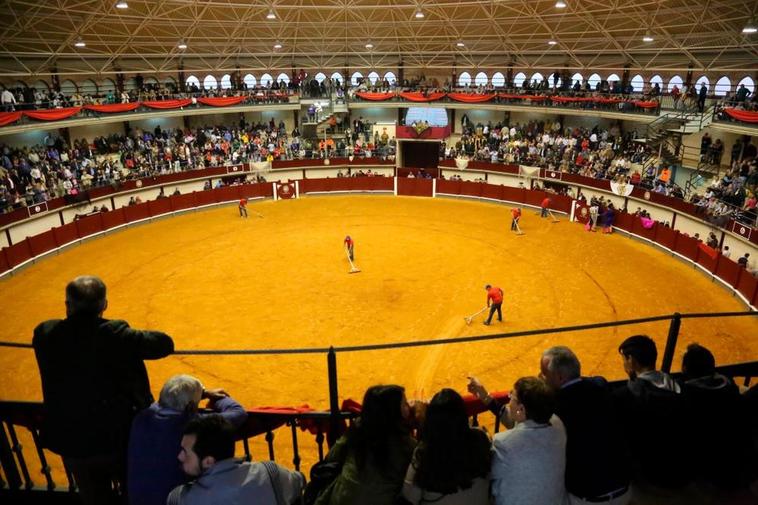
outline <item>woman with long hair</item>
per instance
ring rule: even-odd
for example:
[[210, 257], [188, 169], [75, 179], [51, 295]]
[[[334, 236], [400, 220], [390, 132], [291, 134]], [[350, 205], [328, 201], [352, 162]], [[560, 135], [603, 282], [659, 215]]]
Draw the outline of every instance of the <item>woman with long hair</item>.
[[437, 505], [489, 505], [489, 476], [491, 464], [491, 442], [484, 431], [470, 426], [463, 399], [458, 393], [451, 389], [443, 389], [432, 398], [427, 410], [421, 439], [407, 472], [403, 489], [403, 497], [414, 505], [433, 503]]
[[396, 385], [382, 385], [369, 388], [365, 394], [360, 417], [356, 421], [329, 451], [325, 461], [342, 464], [339, 476], [317, 498], [315, 505], [391, 505], [401, 490], [404, 476], [415, 447], [415, 441], [410, 434], [411, 410], [405, 396], [404, 388]]

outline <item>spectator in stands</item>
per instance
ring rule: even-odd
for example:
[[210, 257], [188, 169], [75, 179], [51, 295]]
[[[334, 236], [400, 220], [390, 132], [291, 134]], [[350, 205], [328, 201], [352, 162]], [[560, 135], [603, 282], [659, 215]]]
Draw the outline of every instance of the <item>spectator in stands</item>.
[[698, 95], [698, 108], [699, 112], [704, 112], [705, 103], [707, 98], [708, 88], [705, 83], [701, 83]]
[[491, 473], [493, 498], [496, 505], [504, 505], [512, 503], [529, 504], [562, 504], [565, 498], [565, 466], [566, 434], [561, 420], [554, 415], [555, 397], [549, 386], [538, 377], [523, 377], [514, 384], [508, 405], [509, 416], [515, 424], [514, 428], [495, 435], [493, 441], [494, 456]]
[[124, 321], [103, 319], [102, 315], [107, 307], [106, 285], [98, 277], [82, 276], [71, 281], [66, 288], [66, 319], [45, 321], [34, 330], [33, 346], [40, 372], [46, 414], [41, 434], [43, 445], [63, 457], [66, 468], [72, 472], [84, 504], [101, 505], [115, 502], [111, 482], [123, 483], [126, 471], [126, 446], [131, 423], [135, 414], [153, 403], [148, 377], [143, 360], [161, 358], [173, 353], [173, 340], [162, 332], [134, 330]]
[[305, 479], [301, 473], [290, 471], [271, 461], [261, 462], [251, 462], [234, 458], [235, 448], [235, 432], [233, 426], [223, 417], [215, 414], [197, 417], [189, 422], [184, 430], [178, 457], [184, 472], [195, 479], [192, 483], [182, 485], [171, 491], [166, 503], [170, 505], [194, 505], [217, 504], [239, 505], [245, 503], [255, 503], [275, 505], [279, 503], [293, 503], [301, 493]]
[[744, 255], [737, 260], [738, 265], [742, 267], [743, 268], [748, 269], [749, 263], [749, 258], [750, 254], [749, 253], [745, 253]]
[[432, 399], [427, 409], [422, 431], [422, 437], [407, 471], [403, 488], [403, 496], [413, 505], [432, 503], [439, 505], [489, 505], [489, 476], [491, 461], [491, 443], [486, 433], [479, 429], [470, 427], [463, 399], [459, 394], [451, 389], [442, 389]]
[[3, 112], [11, 112], [15, 111], [15, 105], [17, 104], [17, 100], [9, 88], [5, 88], [0, 95], [0, 104]]
[[384, 504], [391, 503], [400, 494], [405, 474], [415, 448], [415, 442], [410, 435], [411, 410], [402, 387], [395, 385], [382, 385], [369, 388], [364, 395], [361, 416], [336, 443], [330, 450], [324, 461], [342, 463], [341, 472], [332, 484], [319, 495], [315, 505]]
[[633, 501], [644, 503], [652, 496], [669, 493], [663, 488], [680, 488], [687, 482], [688, 474], [685, 440], [682, 431], [684, 425], [679, 385], [666, 373], [656, 370], [657, 350], [654, 340], [645, 335], [635, 335], [626, 339], [619, 347], [623, 367], [629, 378], [628, 382], [613, 392], [614, 410], [627, 443], [628, 460], [632, 467], [633, 489]]
[[128, 493], [129, 503], [135, 505], [161, 505], [166, 503], [166, 498], [171, 490], [185, 482], [184, 474], [176, 463], [176, 458], [181, 448], [182, 433], [189, 420], [197, 417], [200, 403], [203, 399], [207, 399], [209, 409], [227, 419], [235, 429], [240, 427], [247, 418], [247, 414], [242, 406], [221, 389], [206, 390], [198, 379], [189, 375], [177, 375], [170, 378], [162, 387], [158, 401], [138, 414], [133, 421], [129, 439], [128, 462]]
[[607, 381], [602, 377], [582, 377], [580, 361], [568, 347], [559, 346], [547, 349], [542, 356], [540, 364], [541, 375], [556, 395], [555, 415], [559, 417], [565, 426], [567, 439], [566, 450], [566, 486], [571, 505], [582, 505], [590, 503], [612, 503], [616, 505], [626, 504], [630, 500], [628, 467], [619, 448], [624, 444], [614, 421], [610, 392]]
[[[689, 455], [694, 479], [718, 486], [733, 488], [748, 483], [750, 475], [746, 473], [752, 454], [744, 440], [749, 439], [749, 427], [742, 398], [739, 389], [732, 380], [716, 372], [714, 356], [708, 349], [698, 344], [689, 344], [682, 360], [682, 396], [687, 421], [688, 439], [691, 443]], [[710, 415], [703, 416], [704, 405]]]

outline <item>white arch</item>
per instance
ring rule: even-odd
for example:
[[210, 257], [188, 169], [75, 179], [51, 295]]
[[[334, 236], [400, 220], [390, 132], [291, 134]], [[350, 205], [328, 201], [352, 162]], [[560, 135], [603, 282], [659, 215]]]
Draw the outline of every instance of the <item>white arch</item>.
[[282, 83], [280, 82], [284, 81], [284, 83], [288, 85], [290, 81], [290, 77], [285, 73], [281, 72], [277, 77], [277, 83]]
[[193, 75], [190, 75], [186, 80], [185, 82], [187, 87], [189, 87], [193, 85], [193, 84], [199, 88], [200, 88], [200, 82], [198, 78]]
[[606, 79], [609, 85], [613, 85], [613, 83], [617, 82], [621, 83], [621, 79], [617, 74], [613, 73], [609, 75], [607, 79]]
[[41, 91], [45, 92], [49, 91], [50, 88], [47, 82], [43, 80], [39, 80], [35, 82], [34, 82], [32, 86], [36, 91]]
[[224, 74], [226, 75], [222, 76], [220, 84], [221, 84], [221, 89], [231, 89], [232, 87], [231, 76], [228, 74]]
[[539, 84], [543, 81], [544, 77], [541, 73], [537, 72], [536, 72], [531, 76], [530, 81], [534, 85], [536, 80], [536, 83]]
[[674, 75], [669, 81], [668, 85], [667, 86], [667, 92], [671, 92], [674, 86], [676, 86], [681, 90], [684, 84], [682, 78], [678, 75]]
[[656, 74], [652, 78], [651, 76], [650, 83], [652, 88], [656, 83], [657, 83], [662, 90], [664, 85], [663, 80], [661, 76]]
[[204, 78], [203, 85], [203, 89], [207, 90], [216, 89], [218, 84], [217, 79], [212, 75], [208, 75]]
[[379, 75], [376, 71], [373, 71], [369, 73], [367, 77], [369, 82], [371, 85], [375, 85], [379, 80], [380, 76]]
[[99, 89], [102, 94], [106, 94], [109, 92], [116, 92], [116, 85], [113, 80], [108, 78], [103, 78], [98, 84]]
[[699, 90], [702, 84], [705, 84], [706, 87], [710, 88], [710, 82], [708, 78], [704, 75], [698, 78], [696, 82], [696, 88], [699, 92]]
[[314, 78], [319, 84], [326, 80], [326, 75], [322, 72], [318, 72], [315, 76]]
[[341, 86], [345, 84], [345, 81], [341, 73], [337, 72], [334, 72], [330, 77], [330, 78], [332, 81], [339, 80]]
[[358, 80], [363, 78], [363, 75], [359, 72], [357, 71], [352, 74], [351, 79], [350, 81], [353, 86], [358, 86]]
[[469, 73], [464, 71], [464, 72], [459, 75], [458, 78], [458, 86], [465, 86], [470, 85], [472, 81], [471, 76]]
[[246, 74], [243, 79], [244, 84], [246, 85], [248, 89], [251, 89], [255, 87], [257, 82], [255, 76], [251, 74]]
[[644, 83], [645, 85], [644, 79], [639, 73], [632, 78], [630, 82], [632, 86], [634, 92], [642, 92], [644, 89]]
[[579, 81], [580, 85], [582, 84], [584, 79], [581, 73], [575, 73], [571, 78], [572, 82], [572, 86], [577, 81]]
[[395, 84], [397, 81], [396, 75], [393, 72], [390, 71], [386, 72], [383, 78], [383, 80], [388, 81], [391, 85]]
[[505, 84], [505, 76], [500, 72], [495, 72], [492, 77], [491, 81], [494, 87], [503, 87]]
[[484, 72], [480, 72], [475, 75], [474, 81], [475, 85], [479, 86], [480, 85], [486, 85], [489, 81], [487, 74]]
[[738, 90], [741, 85], [744, 85], [751, 93], [755, 93], [755, 83], [751, 77], [747, 76], [740, 80], [737, 86]]
[[98, 87], [94, 81], [90, 79], [86, 79], [86, 80], [79, 82], [78, 85], [79, 92], [85, 95], [95, 95], [98, 91]]
[[523, 84], [526, 79], [526, 75], [522, 72], [518, 72], [514, 77], [513, 82], [513, 86], [516, 88], [521, 88]]
[[268, 73], [264, 73], [261, 77], [260, 80], [260, 84], [265, 87], [269, 87], [273, 81], [273, 77]]
[[600, 75], [596, 73], [593, 73], [587, 80], [588, 84], [589, 83], [593, 90], [596, 88], [596, 87], [600, 82], [602, 80]]
[[65, 80], [60, 84], [61, 92], [66, 95], [70, 95], [76, 92], [77, 92], [77, 87], [75, 83], [71, 80]]
[[713, 91], [715, 95], [720, 96], [726, 96], [731, 90], [731, 80], [726, 76], [722, 76], [716, 83]]

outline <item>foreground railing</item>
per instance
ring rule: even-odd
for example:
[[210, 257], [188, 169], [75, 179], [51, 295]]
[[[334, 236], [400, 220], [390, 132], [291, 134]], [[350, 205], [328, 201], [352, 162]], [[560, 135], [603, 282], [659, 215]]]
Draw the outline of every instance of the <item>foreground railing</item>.
[[[301, 445], [299, 430], [307, 430], [312, 434], [319, 460], [323, 459], [325, 452], [324, 442], [332, 443], [344, 428], [344, 422], [353, 420], [358, 410], [346, 410], [339, 405], [337, 354], [357, 352], [373, 352], [391, 349], [449, 345], [540, 335], [582, 331], [655, 322], [670, 321], [661, 364], [662, 371], [670, 372], [683, 319], [757, 317], [758, 311], [744, 312], [672, 314], [636, 319], [476, 336], [384, 344], [294, 349], [181, 350], [175, 355], [264, 355], [323, 354], [327, 359], [329, 386], [329, 411], [299, 412], [295, 409], [250, 410], [247, 421], [238, 432], [246, 458], [276, 460], [274, 441], [277, 430], [288, 430], [291, 438], [292, 467], [301, 471]], [[6, 402], [0, 402], [0, 497], [9, 493], [14, 495], [47, 494], [60, 489], [54, 478], [47, 454], [40, 441], [39, 431], [44, 414], [43, 404], [38, 402]], [[743, 386], [749, 386], [752, 378], [758, 376], [758, 361], [719, 366], [718, 371], [726, 376], [743, 378]], [[44, 483], [37, 483], [33, 478], [17, 428], [25, 428], [30, 434]], [[249, 441], [261, 435], [265, 441], [265, 454], [252, 454]], [[478, 401], [470, 399], [473, 425], [478, 425], [478, 415], [486, 410]], [[52, 493], [72, 495], [76, 488], [69, 472], [65, 472], [67, 493]], [[32, 345], [24, 343], [0, 342], [0, 347], [6, 347], [30, 349]], [[499, 420], [495, 420], [494, 432], [499, 430]]]

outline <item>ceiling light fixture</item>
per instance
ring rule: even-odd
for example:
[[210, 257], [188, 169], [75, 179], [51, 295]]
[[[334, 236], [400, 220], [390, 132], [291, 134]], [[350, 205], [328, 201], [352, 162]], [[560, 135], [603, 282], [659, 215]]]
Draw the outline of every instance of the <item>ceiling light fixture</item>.
[[273, 47], [273, 48], [277, 50], [282, 48], [283, 47], [281, 43], [280, 42], [276, 42]]
[[277, 17], [273, 9], [270, 9], [266, 16], [267, 19], [272, 20], [276, 19]]
[[566, 2], [562, 0], [558, 0], [555, 5], [556, 8], [562, 9], [567, 7], [567, 6]]
[[548, 44], [552, 46], [552, 45], [556, 45], [557, 43], [558, 42], [554, 40], [550, 40], [549, 39]]
[[425, 15], [421, 9], [422, 8], [418, 7], [414, 15], [416, 19], [422, 19], [426, 16]]
[[374, 47], [373, 43], [371, 43], [370, 41], [366, 43], [365, 46], [366, 49], [373, 49]]
[[116, 3], [115, 7], [119, 9], [126, 9], [129, 7], [127, 2], [124, 0], [120, 0]]
[[86, 45], [84, 41], [80, 38], [78, 38], [78, 39], [74, 44], [75, 47], [80, 48], [86, 47]]
[[465, 47], [465, 43], [462, 41], [458, 41], [456, 44], [456, 46], [460, 48]]
[[654, 40], [654, 39], [648, 30], [643, 37], [642, 40], [647, 43], [655, 41]]
[[180, 50], [183, 50], [187, 48], [188, 47], [186, 43], [182, 40], [180, 40], [177, 46]]
[[756, 26], [755, 18], [748, 21], [748, 23], [743, 27], [742, 32], [742, 33], [747, 34], [752, 34], [758, 32], [758, 26]]

